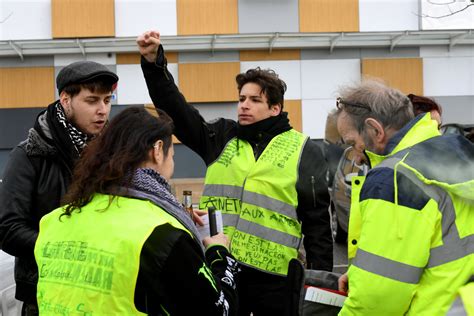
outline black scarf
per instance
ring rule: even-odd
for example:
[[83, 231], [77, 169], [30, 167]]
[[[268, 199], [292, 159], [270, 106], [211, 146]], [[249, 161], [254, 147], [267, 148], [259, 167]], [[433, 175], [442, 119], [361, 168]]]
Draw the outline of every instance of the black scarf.
[[277, 116], [273, 116], [255, 123], [248, 125], [242, 125], [238, 124], [237, 131], [237, 138], [245, 140], [252, 144], [261, 144], [259, 143], [267, 144], [275, 136], [292, 129], [289, 123], [288, 114], [287, 112], [282, 112]]
[[[87, 141], [87, 136], [78, 130], [67, 120], [62, 107], [59, 103], [59, 101], [56, 101], [49, 105], [46, 110], [41, 112], [38, 116], [34, 128], [45, 140], [57, 150], [58, 155], [63, 162], [72, 170], [74, 163], [79, 156]], [[46, 111], [46, 122], [48, 131], [45, 131], [43, 126], [40, 123], [40, 117], [44, 115]]]

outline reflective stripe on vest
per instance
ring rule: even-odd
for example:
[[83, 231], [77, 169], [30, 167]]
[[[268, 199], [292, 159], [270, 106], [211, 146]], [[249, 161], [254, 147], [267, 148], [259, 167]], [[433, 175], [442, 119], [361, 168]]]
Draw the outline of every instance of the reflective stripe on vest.
[[417, 284], [421, 278], [425, 268], [429, 268], [436, 267], [467, 256], [474, 253], [474, 235], [470, 235], [462, 238], [460, 238], [456, 222], [456, 215], [453, 202], [451, 197], [447, 191], [435, 185], [428, 185], [418, 178], [415, 174], [416, 170], [406, 164], [399, 158], [392, 157], [385, 160], [373, 169], [383, 167], [393, 169], [410, 179], [415, 185], [421, 189], [432, 199], [437, 202], [438, 208], [442, 215], [442, 220], [441, 224], [443, 245], [435, 247], [430, 250], [430, 255], [429, 260], [426, 266], [421, 268], [378, 256], [358, 248], [355, 258], [351, 262], [356, 266], [367, 271], [396, 280], [403, 282]]
[[301, 242], [301, 225], [298, 220], [296, 212], [298, 201], [296, 189], [299, 161], [303, 147], [307, 138], [299, 132], [291, 130], [277, 136], [272, 139], [256, 162], [252, 147], [248, 142], [235, 138], [228, 143], [218, 159], [210, 165], [207, 171], [203, 195], [200, 201], [200, 208], [205, 209], [211, 205], [222, 211], [224, 231], [231, 241], [231, 250], [234, 256], [242, 263], [264, 271], [281, 275], [286, 275], [289, 261], [297, 256], [297, 250]]
[[129, 315], [144, 315], [135, 308], [134, 296], [140, 261], [140, 254], [144, 243], [157, 226], [168, 223], [178, 229], [187, 231], [176, 219], [151, 202], [132, 198], [115, 197], [109, 207], [110, 195], [96, 194], [90, 203], [81, 208], [81, 212], [75, 212], [69, 217], [65, 216], [59, 217], [63, 212], [63, 208], [58, 208], [42, 218], [40, 225], [40, 232], [35, 247], [35, 258], [38, 265], [39, 276], [37, 296], [40, 314], [50, 314], [60, 312], [66, 314]]

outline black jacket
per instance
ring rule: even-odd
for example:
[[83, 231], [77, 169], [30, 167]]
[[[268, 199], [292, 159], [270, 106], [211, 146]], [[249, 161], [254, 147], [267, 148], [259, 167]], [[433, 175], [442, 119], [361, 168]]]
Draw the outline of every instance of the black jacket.
[[[176, 135], [179, 140], [201, 156], [208, 167], [220, 154], [229, 140], [236, 136], [238, 131], [238, 125], [235, 121], [221, 118], [211, 122], [206, 122], [195, 108], [186, 102], [185, 98], [179, 91], [175, 84], [172, 76], [167, 69], [163, 49], [161, 45], [160, 47], [156, 63], [148, 63], [142, 56], [142, 68], [151, 98], [156, 107], [166, 111], [174, 121]], [[307, 141], [303, 149], [299, 168], [298, 181], [296, 187], [298, 195], [298, 206], [297, 211], [299, 219], [302, 223], [302, 231], [304, 235], [304, 243], [306, 254], [307, 265], [311, 268], [331, 271], [333, 263], [333, 253], [328, 206], [329, 206], [329, 197], [327, 189], [326, 174], [327, 166], [321, 150], [312, 141]], [[262, 137], [261, 141], [251, 143], [257, 158], [269, 142], [268, 137]], [[264, 135], [266, 131], [262, 131]]]
[[[62, 142], [56, 137], [57, 133], [50, 128], [47, 117], [49, 113], [47, 109], [39, 115], [34, 128], [30, 129], [28, 138], [11, 151], [0, 185], [0, 246], [2, 250], [11, 255], [16, 257], [15, 264], [16, 298], [21, 301], [36, 302], [37, 268], [33, 253], [39, 229], [39, 221], [43, 215], [60, 206], [60, 199], [65, 193], [70, 182], [73, 160], [64, 157], [64, 145], [60, 152], [58, 148]], [[73, 144], [66, 144], [66, 148]]]
[[[236, 315], [237, 307], [237, 293], [236, 286], [239, 268], [236, 260], [232, 257], [224, 246], [218, 245], [211, 246], [204, 252], [199, 236], [193, 234], [194, 238], [187, 232], [176, 228], [170, 224], [158, 225], [145, 242], [141, 251], [139, 269], [134, 298], [138, 310], [150, 315]], [[195, 223], [183, 221], [189, 215], [183, 210], [179, 211], [186, 216], [180, 216], [169, 210], [173, 207], [156, 193], [144, 192], [139, 188], [125, 192], [125, 197], [147, 200], [157, 205], [183, 225], [187, 229]], [[202, 273], [204, 265], [210, 268], [212, 274]]]
[[[140, 257], [140, 267], [135, 292], [135, 305], [138, 310], [150, 315], [236, 315], [237, 305], [236, 278], [238, 271], [237, 263], [224, 246], [216, 245], [209, 248], [204, 255], [199, 247], [189, 234], [168, 224], [157, 226], [144, 245]], [[215, 280], [216, 289], [206, 275], [200, 272], [205, 261], [210, 268]]]

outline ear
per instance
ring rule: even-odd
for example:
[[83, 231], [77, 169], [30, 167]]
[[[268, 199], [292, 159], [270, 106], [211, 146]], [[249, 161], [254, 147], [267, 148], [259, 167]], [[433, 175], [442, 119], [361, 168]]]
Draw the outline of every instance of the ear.
[[383, 143], [386, 136], [385, 130], [380, 122], [373, 118], [368, 118], [365, 120], [365, 124], [370, 128], [367, 129], [367, 133], [372, 136], [376, 143]]
[[271, 105], [270, 109], [271, 111], [271, 116], [278, 116], [280, 114], [281, 110], [281, 104], [278, 103], [278, 104]]
[[159, 140], [155, 142], [155, 143], [152, 150], [152, 161], [158, 164], [162, 164], [160, 163], [162, 162], [164, 157], [163, 148], [163, 141], [161, 140]]
[[70, 108], [71, 99], [70, 95], [64, 91], [62, 91], [59, 97], [61, 105], [62, 105], [66, 112], [68, 112], [69, 106]]

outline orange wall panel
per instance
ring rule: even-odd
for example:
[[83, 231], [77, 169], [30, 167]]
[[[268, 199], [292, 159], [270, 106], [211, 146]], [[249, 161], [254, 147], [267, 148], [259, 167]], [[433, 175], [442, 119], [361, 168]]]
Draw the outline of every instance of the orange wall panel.
[[359, 32], [359, 0], [299, 0], [299, 10], [300, 32]]
[[406, 94], [412, 93], [414, 94], [423, 95], [423, 65], [422, 58], [400, 58], [396, 59], [362, 59], [362, 75], [367, 78], [373, 77], [382, 79], [389, 85], [400, 90]]
[[178, 35], [191, 35], [214, 34], [234, 34], [238, 33], [238, 0], [176, 0], [177, 12], [177, 31]]
[[119, 64], [140, 64], [140, 60], [141, 56], [139, 53], [117, 53], [116, 56], [116, 63]]
[[114, 0], [51, 0], [52, 14], [52, 34], [53, 38], [70, 38], [93, 37], [111, 37], [115, 36], [115, 17]]
[[238, 92], [236, 86], [235, 79], [236, 75], [240, 73], [240, 62], [225, 62], [221, 63], [207, 63], [185, 64], [178, 64], [179, 88], [189, 102], [232, 102], [238, 100]]
[[287, 112], [288, 112], [288, 116], [290, 121], [290, 125], [296, 130], [302, 132], [302, 104], [301, 100], [285, 100], [284, 102], [284, 106], [283, 110]]
[[36, 67], [34, 68], [0, 68], [0, 108], [20, 108], [45, 107], [54, 101], [55, 82], [54, 67]]

